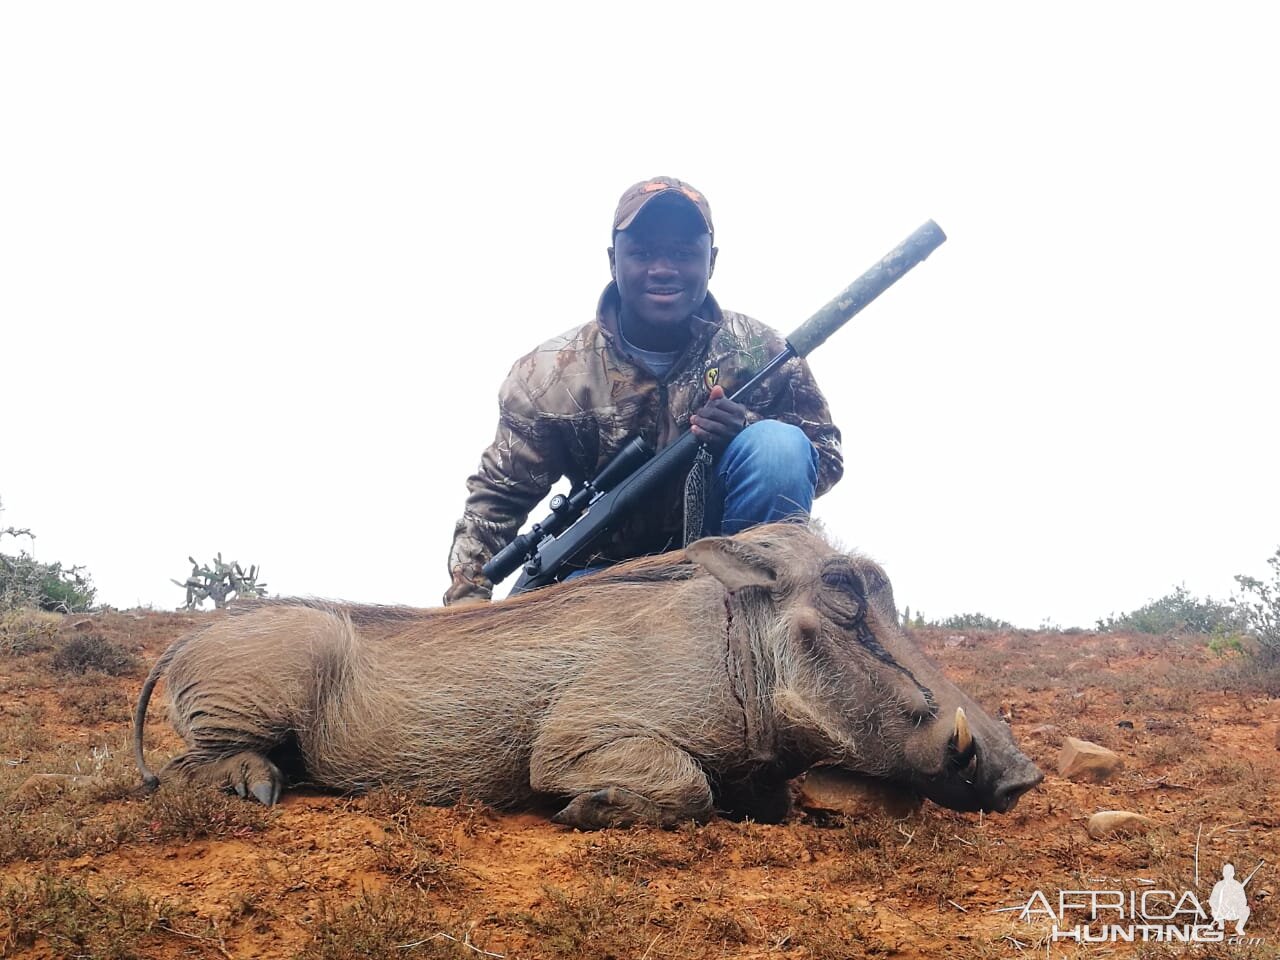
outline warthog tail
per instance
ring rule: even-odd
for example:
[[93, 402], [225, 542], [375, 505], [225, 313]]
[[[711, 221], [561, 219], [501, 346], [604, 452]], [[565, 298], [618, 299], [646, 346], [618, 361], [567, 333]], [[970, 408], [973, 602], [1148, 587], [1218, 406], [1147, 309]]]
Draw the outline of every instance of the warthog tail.
[[136, 764], [141, 774], [144, 786], [148, 790], [155, 790], [159, 785], [159, 778], [146, 764], [143, 748], [143, 730], [148, 706], [155, 686], [174, 657], [189, 641], [204, 631], [200, 630], [187, 635], [172, 643], [155, 664], [149, 674], [140, 693], [133, 720], [133, 747]]

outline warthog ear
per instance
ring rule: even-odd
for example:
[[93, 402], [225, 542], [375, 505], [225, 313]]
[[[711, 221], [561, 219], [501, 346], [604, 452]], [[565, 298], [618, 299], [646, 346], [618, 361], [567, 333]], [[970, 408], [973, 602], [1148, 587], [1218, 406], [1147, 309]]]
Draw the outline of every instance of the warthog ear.
[[777, 583], [777, 571], [771, 559], [755, 545], [725, 537], [706, 537], [691, 544], [684, 550], [687, 557], [707, 570], [728, 589], [734, 591], [751, 586], [773, 588]]

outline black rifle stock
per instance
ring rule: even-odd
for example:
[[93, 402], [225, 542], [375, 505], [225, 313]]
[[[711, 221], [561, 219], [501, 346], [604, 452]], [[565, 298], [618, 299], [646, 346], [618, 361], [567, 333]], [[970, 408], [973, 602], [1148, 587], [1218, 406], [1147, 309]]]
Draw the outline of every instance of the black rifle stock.
[[[656, 454], [639, 436], [630, 440], [596, 477], [569, 493], [551, 498], [551, 513], [528, 532], [517, 537], [485, 565], [482, 572], [493, 583], [499, 583], [523, 563], [525, 570], [511, 593], [524, 592], [552, 583], [567, 563], [585, 560], [584, 555], [626, 516], [641, 505], [648, 494], [676, 474], [687, 471], [701, 444], [690, 431]], [[742, 403], [753, 389], [789, 359], [807, 356], [862, 309], [926, 257], [947, 238], [931, 219], [808, 319], [786, 339], [786, 347], [730, 397]]]

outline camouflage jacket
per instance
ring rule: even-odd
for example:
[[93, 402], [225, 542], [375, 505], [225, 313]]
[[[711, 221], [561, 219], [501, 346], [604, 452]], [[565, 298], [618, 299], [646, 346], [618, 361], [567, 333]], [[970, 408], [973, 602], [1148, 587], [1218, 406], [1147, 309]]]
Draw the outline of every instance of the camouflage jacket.
[[[469, 494], [448, 556], [452, 583], [443, 600], [447, 604], [466, 599], [488, 599], [493, 589], [480, 570], [485, 562], [513, 538], [532, 510], [562, 476], [576, 484], [593, 476], [637, 433], [659, 450], [689, 429], [689, 417], [707, 401], [711, 387], [719, 383], [729, 395], [786, 345], [774, 330], [744, 315], [722, 310], [710, 294], [693, 321], [693, 339], [662, 380], [626, 352], [618, 332], [618, 293], [612, 283], [601, 297], [596, 319], [544, 343], [516, 362], [499, 393], [500, 416], [495, 441], [484, 451], [478, 471], [467, 480]], [[827, 405], [804, 360], [793, 358], [747, 397], [748, 422], [772, 418], [799, 426], [808, 435], [819, 454], [817, 492], [820, 496], [840, 479], [843, 469], [839, 430], [831, 423]], [[610, 561], [681, 547], [684, 503], [682, 479], [654, 498], [651, 510], [625, 524], [596, 554]]]

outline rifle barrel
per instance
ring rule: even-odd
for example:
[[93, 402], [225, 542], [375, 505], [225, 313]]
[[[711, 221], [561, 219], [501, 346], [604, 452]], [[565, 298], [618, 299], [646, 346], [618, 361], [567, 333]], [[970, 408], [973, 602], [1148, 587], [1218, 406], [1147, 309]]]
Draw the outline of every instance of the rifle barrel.
[[933, 220], [928, 220], [889, 253], [815, 313], [786, 339], [798, 357], [806, 357], [845, 323], [881, 294], [946, 240], [945, 234]]

